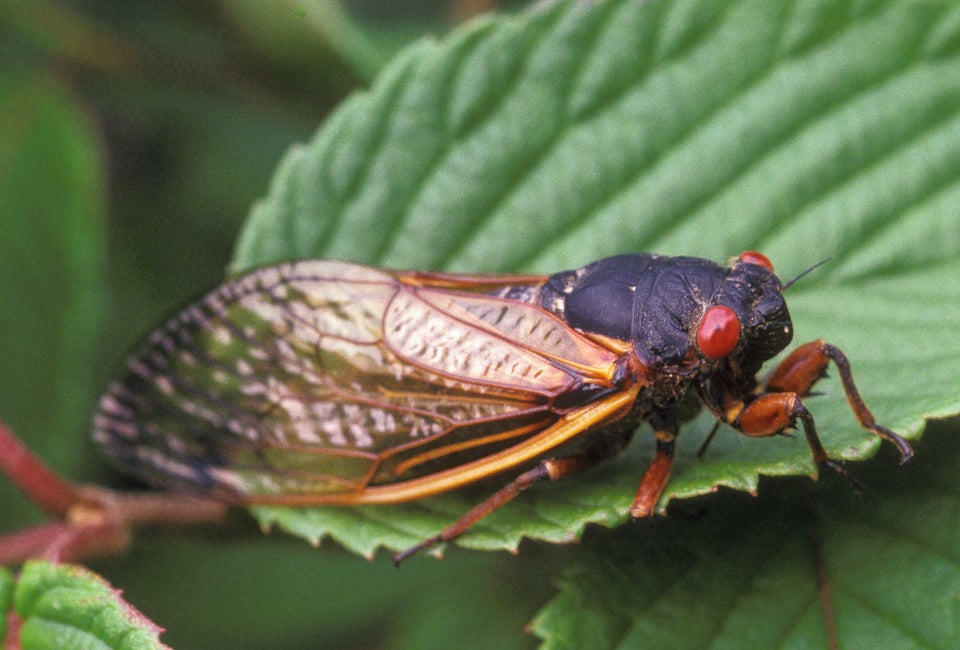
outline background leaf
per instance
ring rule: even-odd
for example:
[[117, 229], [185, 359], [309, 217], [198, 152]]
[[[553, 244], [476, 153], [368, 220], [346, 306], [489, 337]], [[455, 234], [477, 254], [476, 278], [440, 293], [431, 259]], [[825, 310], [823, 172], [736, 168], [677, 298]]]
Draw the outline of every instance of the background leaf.
[[[14, 590], [14, 583], [13, 578], [9, 571], [5, 568], [0, 568], [0, 611], [5, 613], [10, 611], [12, 607]], [[7, 631], [7, 617], [4, 616], [0, 618], [0, 640], [5, 640]]]
[[124, 601], [117, 592], [96, 575], [81, 567], [69, 565], [56, 565], [41, 561], [32, 561], [25, 564], [16, 582], [14, 597], [16, 613], [21, 618], [20, 641], [23, 648], [99, 648], [121, 650], [140, 650], [167, 648], [157, 640], [160, 629]]
[[[0, 416], [57, 470], [74, 472], [84, 442], [76, 423], [84, 421], [97, 391], [92, 370], [103, 303], [102, 166], [98, 139], [74, 98], [36, 70], [16, 68], [0, 70], [0, 264]], [[0, 495], [6, 515], [29, 516], [25, 502], [4, 483], [0, 483]]]
[[[621, 252], [645, 250], [722, 259], [745, 249], [762, 248], [788, 279], [827, 256], [832, 262], [788, 291], [798, 342], [824, 336], [848, 352], [862, 388], [880, 421], [916, 437], [926, 417], [956, 414], [959, 344], [944, 323], [960, 322], [960, 226], [950, 212], [958, 188], [960, 66], [944, 27], [946, 7], [919, 3], [866, 5], [849, 15], [828, 2], [812, 13], [760, 3], [708, 3], [709, 22], [690, 22], [702, 3], [607, 3], [589, 6], [562, 3], [512, 19], [480, 21], [440, 42], [422, 42], [388, 67], [370, 92], [346, 103], [307, 146], [294, 149], [280, 166], [269, 195], [254, 208], [232, 264], [238, 270], [289, 258], [330, 257], [402, 267], [553, 272]], [[456, 543], [478, 548], [516, 548], [522, 536], [565, 542], [581, 534], [585, 522], [622, 523], [652, 443], [641, 435], [639, 456], [606, 466], [570, 486], [545, 488], [487, 519]], [[316, 542], [326, 534], [369, 557], [379, 544], [398, 550], [428, 536], [476, 503], [480, 490], [391, 508], [299, 509], [255, 508], [258, 517]], [[693, 457], [710, 421], [703, 418], [685, 434], [675, 475], [662, 500], [711, 492], [721, 485], [755, 491], [759, 475], [816, 474], [804, 439], [744, 441], [726, 431], [703, 463]], [[827, 449], [836, 458], [859, 459], [873, 453], [879, 440], [857, 428], [837, 386], [824, 381], [814, 407]]]
[[[4, 230], [12, 235], [0, 238], [0, 258], [9, 270], [1, 286], [0, 338], [4, 343], [4, 363], [0, 368], [0, 407], [13, 426], [19, 425], [27, 413], [44, 415], [34, 426], [51, 431], [63, 430], [78, 411], [85, 412], [89, 398], [78, 391], [78, 385], [93, 393], [86, 371], [97, 326], [103, 254], [99, 228], [102, 217], [102, 187], [98, 143], [73, 99], [26, 69], [0, 75], [0, 124], [2, 128], [0, 155], [0, 201]], [[30, 283], [13, 281], [19, 276], [33, 279]], [[51, 441], [44, 451], [59, 447]], [[39, 359], [47, 360], [49, 365], [38, 364]]]
[[859, 467], [874, 487], [864, 500], [854, 500], [840, 482], [810, 490], [809, 485], [781, 480], [754, 500], [728, 492], [690, 506], [687, 515], [642, 523], [644, 535], [629, 527], [601, 533], [564, 569], [557, 597], [539, 614], [532, 627], [547, 648], [676, 647], [827, 647], [817, 577], [817, 551], [821, 555], [835, 610], [839, 647], [878, 647], [882, 648], [953, 647], [958, 639], [960, 568], [960, 521], [956, 516], [956, 491], [943, 483], [957, 474], [960, 451], [956, 436], [936, 436], [923, 450], [928, 460], [893, 473], [878, 464]]

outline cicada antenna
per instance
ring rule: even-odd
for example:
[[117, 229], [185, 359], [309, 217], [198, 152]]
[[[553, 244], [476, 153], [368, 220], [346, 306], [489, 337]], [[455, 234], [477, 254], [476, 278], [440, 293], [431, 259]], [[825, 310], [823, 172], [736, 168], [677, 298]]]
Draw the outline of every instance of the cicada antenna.
[[802, 272], [792, 279], [781, 285], [781, 291], [786, 289], [811, 272], [830, 261], [833, 258], [829, 257], [816, 263]]

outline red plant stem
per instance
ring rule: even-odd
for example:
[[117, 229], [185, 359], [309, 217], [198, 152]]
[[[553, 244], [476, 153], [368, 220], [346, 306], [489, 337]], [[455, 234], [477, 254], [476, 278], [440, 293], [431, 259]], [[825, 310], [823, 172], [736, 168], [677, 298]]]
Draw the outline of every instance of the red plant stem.
[[25, 446], [4, 424], [0, 421], [0, 470], [5, 474], [33, 501], [49, 515], [63, 517], [73, 505], [77, 503], [80, 496], [73, 485], [63, 480]]
[[0, 471], [8, 476], [22, 491], [51, 517], [51, 521], [0, 537], [0, 565], [16, 564], [31, 558], [43, 558], [57, 562], [119, 552], [127, 546], [135, 529], [153, 525], [182, 525], [216, 523], [224, 519], [231, 504], [223, 500], [214, 500], [167, 493], [123, 493], [99, 487], [74, 485], [58, 476], [37, 457], [4, 425], [0, 422]]
[[6, 637], [3, 641], [4, 645], [4, 650], [21, 650], [20, 635], [20, 630], [22, 626], [22, 621], [14, 609], [11, 609], [6, 617]]
[[57, 521], [53, 521], [11, 533], [0, 537], [0, 565], [9, 565], [18, 563], [27, 558], [41, 556], [46, 548], [56, 539], [68, 532], [69, 526], [65, 523]]
[[0, 536], [0, 565], [14, 565], [31, 558], [42, 558], [57, 562], [71, 561], [93, 556], [116, 554], [127, 546], [136, 528], [151, 526], [210, 524], [221, 522], [226, 516], [229, 504], [222, 502], [162, 493], [145, 493], [127, 494], [90, 486], [81, 486], [75, 489], [79, 499], [71, 509], [66, 521], [56, 520], [5, 535]]

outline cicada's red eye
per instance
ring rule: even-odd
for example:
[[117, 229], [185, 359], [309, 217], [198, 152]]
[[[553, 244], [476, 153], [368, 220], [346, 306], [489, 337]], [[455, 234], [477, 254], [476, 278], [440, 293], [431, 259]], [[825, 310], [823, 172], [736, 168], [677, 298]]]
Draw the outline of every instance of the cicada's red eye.
[[738, 316], [731, 308], [721, 305], [715, 305], [706, 310], [698, 325], [696, 339], [699, 350], [705, 356], [712, 359], [718, 359], [729, 355], [737, 345], [740, 337], [740, 322]]
[[772, 262], [763, 254], [756, 251], [745, 251], [738, 256], [738, 261], [761, 266], [773, 272], [774, 268]]

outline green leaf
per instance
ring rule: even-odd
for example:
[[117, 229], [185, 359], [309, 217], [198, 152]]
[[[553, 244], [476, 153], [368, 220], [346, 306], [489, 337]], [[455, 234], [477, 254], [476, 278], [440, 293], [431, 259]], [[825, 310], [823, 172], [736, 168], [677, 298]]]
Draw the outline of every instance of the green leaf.
[[102, 302], [102, 171], [98, 140], [75, 100], [37, 70], [0, 72], [0, 260], [4, 268], [0, 278], [0, 416], [20, 435], [31, 440], [31, 446], [58, 468], [69, 466], [84, 440], [75, 423], [86, 420], [95, 390], [92, 368]]
[[[62, 472], [74, 466], [85, 441], [85, 425], [98, 388], [93, 380], [98, 328], [103, 305], [102, 178], [99, 144], [77, 101], [39, 70], [6, 68], [0, 74], [0, 296], [0, 418], [50, 464]], [[22, 525], [37, 512], [5, 479], [0, 482], [0, 525]]]
[[4, 614], [0, 618], [0, 642], [4, 642], [6, 638], [7, 628], [8, 623], [6, 614], [11, 608], [13, 603], [14, 589], [14, 581], [12, 575], [6, 568], [0, 567], [0, 614]]
[[166, 648], [157, 638], [162, 630], [121, 598], [120, 594], [98, 576], [81, 567], [32, 560], [24, 565], [17, 581], [14, 599], [16, 614], [22, 622], [20, 641], [24, 650], [51, 648], [88, 648], [92, 649], [141, 650], [152, 648]]
[[[799, 341], [823, 337], [847, 351], [863, 394], [880, 421], [915, 439], [928, 419], [959, 412], [960, 340], [943, 324], [960, 322], [960, 223], [955, 208], [960, 198], [960, 12], [947, 4], [916, 2], [773, 4], [762, 2], [615, 2], [557, 3], [516, 17], [480, 20], [439, 42], [421, 42], [391, 64], [370, 91], [345, 103], [309, 144], [293, 148], [280, 166], [268, 196], [254, 207], [234, 255], [234, 271], [291, 258], [339, 258], [396, 267], [482, 271], [528, 270], [549, 273], [621, 252], [647, 250], [722, 259], [747, 249], [762, 248], [786, 279], [829, 256], [832, 262], [787, 290]], [[560, 484], [537, 487], [480, 523], [457, 542], [472, 548], [515, 549], [524, 536], [558, 542], [578, 538], [587, 522], [621, 524], [653, 447], [651, 437], [643, 429], [626, 455]], [[489, 494], [495, 486], [399, 506], [344, 509], [254, 509], [263, 526], [277, 525], [314, 542], [329, 534], [349, 548], [368, 557], [380, 545], [397, 550], [433, 534]], [[815, 474], [804, 439], [748, 440], [723, 430], [703, 462], [693, 456], [711, 422], [703, 418], [684, 430], [672, 480], [661, 501], [707, 493], [722, 485], [756, 492], [759, 475]], [[859, 460], [873, 454], [880, 441], [858, 428], [835, 379], [816, 386], [825, 396], [809, 400], [826, 446], [834, 457]]]
[[755, 501], [729, 492], [699, 503], [703, 517], [662, 519], [595, 535], [561, 574], [560, 592], [540, 613], [531, 627], [547, 648], [678, 647], [826, 647], [827, 641], [818, 575], [818, 562], [835, 615], [838, 647], [955, 648], [960, 638], [960, 524], [955, 487], [945, 489], [944, 479], [960, 473], [960, 447], [957, 437], [941, 436], [924, 446], [924, 459], [895, 473], [876, 463], [866, 475], [872, 488], [862, 500], [853, 499], [841, 481], [810, 491], [806, 485], [781, 481], [780, 490], [767, 490]]

